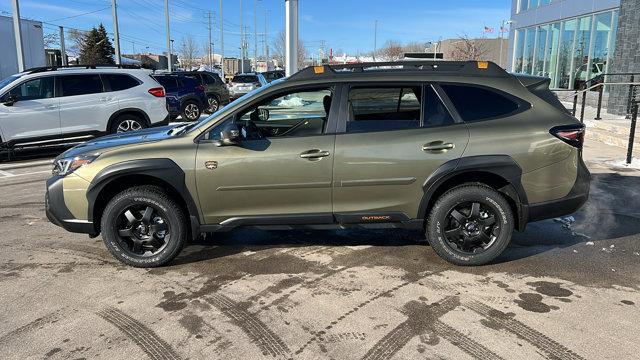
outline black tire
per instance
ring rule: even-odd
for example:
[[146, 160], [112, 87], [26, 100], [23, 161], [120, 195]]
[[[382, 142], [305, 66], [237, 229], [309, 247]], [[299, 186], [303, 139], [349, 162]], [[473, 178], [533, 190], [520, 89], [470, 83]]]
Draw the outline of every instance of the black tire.
[[207, 105], [206, 112], [210, 114], [211, 114], [217, 111], [220, 107], [220, 102], [217, 96], [213, 95], [211, 95], [207, 97], [208, 107]]
[[110, 129], [110, 133], [114, 134], [143, 129], [147, 127], [147, 123], [140, 117], [136, 115], [132, 114], [124, 114], [117, 117], [113, 122]]
[[[145, 268], [157, 267], [167, 264], [177, 256], [185, 245], [187, 238], [187, 232], [186, 217], [181, 207], [160, 188], [155, 186], [136, 186], [128, 189], [114, 196], [105, 208], [101, 221], [101, 231], [104, 243], [109, 251], [120, 261], [130, 266]], [[133, 233], [144, 221], [144, 216], [150, 207], [154, 212], [151, 216], [157, 215], [149, 225], [144, 233], [149, 239], [142, 240]], [[137, 207], [144, 208], [145, 213], [134, 214]], [[152, 243], [162, 242], [155, 253]], [[139, 223], [129, 221], [128, 215], [134, 216]], [[132, 239], [144, 244], [137, 248]], [[161, 238], [157, 235], [164, 231]], [[129, 235], [120, 236], [127, 232]], [[158, 230], [160, 224], [163, 228]]]
[[[514, 219], [512, 211], [506, 199], [494, 189], [484, 185], [463, 185], [449, 190], [438, 199], [428, 215], [426, 230], [426, 236], [431, 246], [438, 255], [447, 261], [456, 265], [469, 266], [486, 264], [498, 257], [509, 245], [514, 227]], [[495, 220], [490, 226], [486, 226], [491, 220]], [[464, 211], [469, 203], [469, 212]], [[467, 243], [463, 239], [474, 239]], [[474, 214], [474, 204], [478, 204]], [[465, 219], [459, 222], [458, 218]], [[452, 238], [460, 242], [451, 240]]]
[[182, 121], [190, 122], [198, 120], [202, 112], [201, 106], [195, 101], [189, 100], [184, 103], [181, 109], [181, 113]]

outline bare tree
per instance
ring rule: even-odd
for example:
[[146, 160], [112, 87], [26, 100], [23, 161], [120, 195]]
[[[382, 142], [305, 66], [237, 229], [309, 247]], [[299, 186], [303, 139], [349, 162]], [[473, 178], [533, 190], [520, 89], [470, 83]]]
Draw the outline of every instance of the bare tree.
[[53, 46], [57, 46], [59, 43], [59, 35], [56, 33], [48, 33], [43, 36], [44, 47], [47, 48], [52, 48]]
[[485, 43], [481, 41], [477, 41], [476, 39], [471, 39], [464, 33], [459, 39], [452, 44], [451, 54], [447, 57], [453, 60], [458, 61], [475, 60], [479, 60], [484, 59], [489, 50], [487, 48]]
[[188, 70], [189, 70], [193, 67], [198, 65], [198, 56], [199, 48], [197, 44], [191, 35], [184, 36], [181, 41], [180, 54], [180, 62], [181, 66]]
[[79, 57], [80, 51], [83, 47], [86, 40], [86, 32], [80, 30], [74, 29], [69, 29], [66, 33], [65, 39], [66, 49], [67, 54], [73, 57]]
[[[279, 63], [284, 64], [286, 53], [286, 38], [285, 33], [281, 31], [276, 37], [273, 43], [272, 50], [273, 48], [273, 58], [277, 59]], [[298, 68], [302, 68], [305, 63], [307, 55], [304, 43], [301, 39], [298, 39], [297, 60], [298, 64]]]
[[404, 50], [402, 45], [399, 41], [389, 40], [384, 45], [378, 52], [378, 56], [382, 58], [387, 61], [395, 61], [399, 60], [403, 58]]

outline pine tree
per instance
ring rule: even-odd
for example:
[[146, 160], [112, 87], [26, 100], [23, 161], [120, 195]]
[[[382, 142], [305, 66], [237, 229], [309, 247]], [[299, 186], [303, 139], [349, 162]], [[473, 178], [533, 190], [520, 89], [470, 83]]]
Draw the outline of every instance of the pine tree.
[[101, 23], [97, 28], [93, 28], [87, 33], [80, 50], [79, 60], [79, 64], [86, 65], [92, 65], [113, 64], [115, 63], [114, 58], [115, 51], [107, 35], [106, 29], [104, 27]]

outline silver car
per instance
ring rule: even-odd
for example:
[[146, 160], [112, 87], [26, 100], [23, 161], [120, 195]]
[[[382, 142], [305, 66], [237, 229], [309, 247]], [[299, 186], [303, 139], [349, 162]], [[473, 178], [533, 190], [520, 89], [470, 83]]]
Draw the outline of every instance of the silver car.
[[261, 73], [245, 73], [241, 74], [236, 74], [231, 81], [228, 86], [229, 90], [230, 100], [236, 99], [254, 90], [267, 84], [268, 82], [265, 78]]

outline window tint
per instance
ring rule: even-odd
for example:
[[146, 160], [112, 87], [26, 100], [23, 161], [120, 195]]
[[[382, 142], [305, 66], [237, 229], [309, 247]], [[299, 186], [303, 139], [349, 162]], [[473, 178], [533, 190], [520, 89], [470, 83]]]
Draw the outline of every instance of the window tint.
[[177, 81], [175, 77], [165, 76], [155, 76], [157, 77], [153, 77], [166, 89], [172, 89], [177, 87]]
[[414, 87], [374, 88], [359, 88], [351, 89], [349, 95], [349, 117], [347, 123], [347, 132], [358, 132], [381, 131], [397, 130], [415, 128], [420, 127], [420, 112], [421, 86]]
[[63, 96], [71, 96], [88, 94], [99, 93], [103, 92], [103, 86], [99, 74], [91, 74], [89, 75], [70, 75], [60, 76], [57, 78], [61, 81], [62, 93]]
[[210, 85], [214, 85], [216, 82], [216, 80], [214, 76], [206, 74], [202, 74], [202, 78], [203, 78], [205, 84]]
[[18, 86], [13, 88], [6, 96], [11, 95], [18, 95], [20, 100], [34, 100], [41, 99], [50, 98], [54, 97], [54, 78], [51, 76], [34, 79], [27, 81]]
[[442, 84], [441, 86], [456, 108], [463, 120], [469, 122], [479, 121], [506, 115], [516, 111], [519, 107], [517, 103], [500, 94], [484, 88], [478, 87], [460, 85]]
[[116, 91], [125, 90], [139, 85], [140, 83], [139, 81], [128, 75], [120, 74], [103, 74], [102, 76], [107, 79], [110, 85], [112, 91]]
[[242, 115], [238, 124], [241, 129], [241, 134], [247, 139], [252, 139], [264, 137], [299, 136], [321, 135], [325, 128], [332, 99], [332, 92], [327, 89], [289, 93], [284, 94], [250, 109]]
[[430, 127], [451, 125], [455, 122], [452, 117], [433, 88], [429, 84], [425, 89], [425, 109], [423, 127]]
[[248, 83], [259, 82], [258, 77], [254, 75], [237, 75], [233, 77], [232, 82], [239, 83]]

